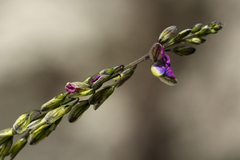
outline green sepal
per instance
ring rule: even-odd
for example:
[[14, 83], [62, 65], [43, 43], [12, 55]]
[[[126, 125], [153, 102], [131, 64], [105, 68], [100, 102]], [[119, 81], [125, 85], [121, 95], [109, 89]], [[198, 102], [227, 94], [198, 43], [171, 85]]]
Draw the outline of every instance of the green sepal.
[[82, 101], [81, 101], [73, 107], [68, 116], [68, 121], [71, 123], [76, 122], [89, 107], [90, 105], [88, 101], [89, 100], [84, 100]]

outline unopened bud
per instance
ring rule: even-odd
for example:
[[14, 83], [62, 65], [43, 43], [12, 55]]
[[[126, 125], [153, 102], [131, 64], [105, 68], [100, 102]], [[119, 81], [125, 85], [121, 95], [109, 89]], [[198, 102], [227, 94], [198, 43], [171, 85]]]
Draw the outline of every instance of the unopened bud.
[[32, 114], [37, 113], [35, 112], [40, 112], [37, 110], [33, 110], [35, 111], [32, 111], [28, 113], [24, 113], [20, 116], [19, 117], [15, 122], [13, 125], [13, 129], [15, 130], [17, 134], [21, 134], [27, 130], [27, 126], [29, 125], [31, 118]]
[[18, 153], [22, 150], [27, 143], [27, 138], [28, 140], [29, 133], [27, 133], [27, 134], [18, 140], [12, 147], [9, 152], [10, 154], [10, 156], [11, 160], [15, 158]]
[[120, 79], [119, 84], [118, 82], [117, 87], [119, 87], [123, 84], [133, 75], [135, 70], [137, 66], [136, 64], [135, 66], [134, 66], [123, 71], [120, 75], [120, 76], [115, 77], [114, 80], [117, 81]]
[[4, 129], [0, 131], [0, 140], [2, 140], [4, 138], [8, 137], [13, 136], [13, 128], [6, 128], [8, 129]]
[[211, 26], [210, 28], [208, 25], [204, 25], [206, 26], [202, 27], [200, 31], [195, 34], [197, 36], [204, 36], [208, 35], [210, 30], [211, 30]]
[[204, 24], [199, 23], [197, 24], [192, 28], [191, 33], [195, 33], [201, 30], [201, 29], [203, 25]]
[[89, 79], [91, 80], [90, 83], [92, 83], [92, 89], [95, 90], [99, 89], [102, 85], [105, 82], [111, 79], [113, 75], [117, 75], [115, 74], [122, 72], [124, 68], [124, 66], [122, 65], [118, 65], [118, 66], [110, 68], [105, 69], [101, 71], [97, 74], [96, 74], [91, 78]]
[[173, 52], [177, 54], [178, 55], [183, 56], [187, 56], [193, 54], [196, 50], [196, 49], [192, 47], [178, 46], [179, 47], [175, 47], [173, 50]]
[[9, 137], [4, 144], [2, 144], [0, 152], [0, 159], [3, 160], [8, 154], [13, 142], [13, 137]]
[[114, 85], [111, 85], [107, 86], [104, 88], [100, 90], [89, 98], [89, 104], [95, 105], [93, 107], [95, 110], [99, 108], [102, 103], [112, 94], [115, 88], [115, 86]]
[[69, 105], [63, 105], [55, 109], [48, 112], [44, 118], [47, 124], [51, 124], [53, 123], [62, 117], [69, 112], [74, 105], [76, 105], [77, 101], [78, 103], [78, 98], [73, 104]]
[[49, 135], [52, 131], [50, 128], [52, 126], [48, 124], [44, 124], [46, 125], [43, 125], [38, 128], [32, 132], [29, 136], [28, 141], [30, 145], [34, 145], [38, 143]]
[[59, 95], [53, 98], [41, 106], [41, 110], [42, 112], [46, 112], [51, 110], [57, 108], [60, 104], [66, 97], [68, 94], [69, 93], [62, 93], [64, 94], [59, 94]]
[[73, 107], [69, 114], [68, 119], [70, 123], [76, 122], [89, 107], [90, 105], [88, 101], [89, 100], [83, 100], [85, 101], [81, 101]]
[[221, 30], [224, 24], [220, 22], [218, 22], [213, 28], [218, 31], [219, 30]]
[[173, 42], [177, 42], [180, 41], [185, 37], [191, 33], [191, 29], [186, 29], [180, 32], [174, 37], [169, 41]]
[[186, 42], [194, 44], [201, 44], [205, 42], [206, 40], [202, 38], [193, 38], [189, 39], [186, 39]]
[[46, 122], [46, 121], [43, 117], [42, 119], [38, 119], [31, 122], [27, 127], [27, 128], [32, 131], [29, 132], [32, 132], [41, 126], [47, 123]]
[[166, 43], [170, 38], [177, 30], [177, 27], [175, 26], [171, 26], [165, 29], [164, 30], [160, 35], [158, 39], [158, 42], [162, 44]]

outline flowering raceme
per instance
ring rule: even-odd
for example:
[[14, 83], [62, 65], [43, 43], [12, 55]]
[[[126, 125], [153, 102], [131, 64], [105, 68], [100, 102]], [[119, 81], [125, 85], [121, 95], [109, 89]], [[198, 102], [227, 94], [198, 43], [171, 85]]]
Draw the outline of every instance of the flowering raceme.
[[[170, 57], [164, 52], [172, 52], [180, 56], [188, 56], [193, 54], [197, 50], [193, 47], [184, 46], [186, 43], [194, 45], [199, 45], [205, 42], [204, 37], [210, 34], [215, 34], [222, 29], [223, 24], [215, 21], [205, 26], [203, 24], [199, 23], [195, 25], [190, 29], [186, 29], [176, 34], [177, 28], [178, 27], [174, 26], [167, 27], [160, 35], [157, 42], [154, 43], [148, 53], [136, 60], [126, 66], [120, 65], [104, 69], [88, 77], [84, 81], [68, 82], [65, 87], [67, 92], [60, 94], [51, 99], [42, 105], [40, 110], [35, 110], [23, 113], [15, 122], [11, 128], [0, 130], [0, 159], [3, 160], [7, 155], [12, 159], [22, 150], [27, 143], [31, 145], [37, 144], [42, 140], [49, 136], [59, 125], [66, 114], [68, 114], [68, 121], [71, 123], [76, 122], [91, 106], [96, 110], [114, 93], [116, 88], [121, 86], [132, 77], [138, 65], [146, 60], [152, 60], [151, 69], [152, 74], [158, 78], [163, 82], [171, 86], [175, 85], [177, 81], [176, 77], [173, 72], [171, 65]], [[12, 145], [13, 141], [13, 137], [24, 133], [27, 133], [18, 141]], [[112, 80], [116, 81], [109, 85], [104, 82], [111, 82]], [[179, 46], [172, 46], [182, 44]], [[39, 115], [32, 115], [36, 113]], [[85, 98], [80, 100], [81, 97]]]

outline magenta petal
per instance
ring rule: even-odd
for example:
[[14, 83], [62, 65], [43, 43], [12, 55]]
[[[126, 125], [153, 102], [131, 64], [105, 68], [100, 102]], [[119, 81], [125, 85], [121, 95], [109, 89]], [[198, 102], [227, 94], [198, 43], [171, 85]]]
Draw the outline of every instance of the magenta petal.
[[165, 76], [172, 78], [176, 78], [176, 76], [175, 76], [171, 67], [172, 66], [170, 66], [166, 68], [166, 71], [164, 75]]
[[67, 89], [68, 94], [77, 92], [81, 89], [75, 84], [71, 83], [67, 83], [67, 85], [65, 87], [66, 91]]
[[93, 79], [89, 82], [92, 83], [96, 81], [101, 77], [103, 76], [101, 75], [96, 76], [94, 79]]

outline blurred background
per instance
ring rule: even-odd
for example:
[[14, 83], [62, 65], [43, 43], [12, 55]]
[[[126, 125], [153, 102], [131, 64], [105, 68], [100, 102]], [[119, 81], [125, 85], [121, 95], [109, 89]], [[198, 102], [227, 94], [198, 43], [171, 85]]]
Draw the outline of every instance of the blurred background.
[[36, 109], [40, 109], [41, 105], [58, 94], [65, 92], [64, 86], [67, 82], [80, 81], [105, 68], [122, 64], [126, 65], [147, 53], [152, 45], [157, 39], [162, 30], [171, 25], [177, 25], [179, 30], [190, 28], [197, 23], [207, 24], [215, 20], [225, 23], [224, 29], [217, 34], [208, 36], [206, 42], [200, 46], [196, 46], [197, 50], [194, 55], [187, 57], [181, 57], [170, 53], [173, 70], [178, 79], [178, 85], [171, 87], [164, 84], [150, 73], [150, 61], [145, 62], [138, 66], [132, 78], [121, 87], [115, 90], [114, 94], [95, 112], [91, 107], [75, 124], [69, 124], [66, 115], [59, 127], [46, 139], [35, 146], [27, 145], [15, 159], [21, 160], [32, 159], [38, 160], [42, 159], [73, 160], [77, 159], [86, 160], [98, 159], [103, 160], [199, 160], [235, 160], [240, 159], [240, 97], [240, 73], [234, 70], [240, 67], [239, 40], [240, 34], [239, 30], [240, 0], [205, 0], [197, 1], [187, 0], [179, 1], [167, 0], [138, 1], [128, 0], [116, 1], [104, 0], [100, 1], [52, 0], [32, 1], [28, 0], [16, 1], [6, 1], [0, 0], [0, 110], [0, 129], [10, 128], [21, 113]]

